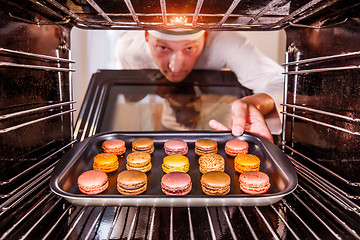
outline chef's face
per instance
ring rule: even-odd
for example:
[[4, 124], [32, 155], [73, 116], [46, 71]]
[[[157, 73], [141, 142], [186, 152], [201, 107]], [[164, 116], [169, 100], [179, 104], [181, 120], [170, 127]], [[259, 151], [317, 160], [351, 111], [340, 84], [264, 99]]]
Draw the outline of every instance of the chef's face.
[[145, 34], [146, 41], [148, 42], [153, 58], [159, 69], [169, 81], [174, 82], [181, 82], [191, 72], [199, 57], [203, 49], [205, 41], [205, 34], [199, 38], [195, 40], [190, 40], [172, 41], [160, 39], [153, 36], [146, 31]]

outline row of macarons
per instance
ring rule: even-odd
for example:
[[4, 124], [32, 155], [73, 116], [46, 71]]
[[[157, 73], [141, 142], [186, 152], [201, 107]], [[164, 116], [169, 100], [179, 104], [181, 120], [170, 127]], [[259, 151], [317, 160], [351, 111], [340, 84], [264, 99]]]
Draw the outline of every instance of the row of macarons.
[[[168, 139], [164, 144], [164, 150], [167, 155], [186, 155], [188, 152], [188, 145], [186, 141], [179, 139]], [[247, 142], [239, 139], [234, 139], [226, 142], [225, 147], [225, 151], [228, 155], [232, 156], [236, 156], [240, 154], [247, 153], [249, 146]], [[200, 156], [205, 154], [212, 153], [217, 153], [218, 149], [218, 145], [216, 141], [211, 139], [200, 139], [195, 142], [195, 153]], [[111, 139], [103, 142], [102, 147], [105, 153], [112, 153], [118, 155], [123, 155], [126, 150], [125, 141], [118, 139]], [[149, 138], [139, 138], [131, 141], [132, 151], [134, 152], [139, 151], [144, 152], [153, 153], [155, 149], [153, 140]]]
[[[136, 170], [124, 170], [117, 175], [117, 191], [123, 195], [138, 195], [144, 193], [147, 189], [147, 175], [143, 172]], [[192, 189], [192, 181], [190, 175], [184, 172], [171, 172], [164, 175], [161, 179], [161, 189], [164, 194], [172, 196], [183, 196], [189, 194]], [[207, 195], [225, 195], [229, 193], [231, 181], [230, 177], [227, 173], [218, 171], [211, 171], [202, 175], [200, 182], [203, 193]], [[78, 178], [78, 184], [79, 190], [83, 193], [90, 195], [98, 194], [106, 190], [109, 186], [109, 182], [107, 174], [105, 172], [98, 170], [90, 170], [81, 174]], [[268, 175], [262, 172], [256, 171], [251, 171], [240, 174], [239, 178], [240, 188], [244, 193], [255, 195], [266, 193], [270, 187], [270, 183]]]
[[[150, 154], [146, 152], [131, 152], [126, 157], [126, 170], [138, 170], [142, 172], [147, 172], [151, 170], [152, 166], [152, 159]], [[215, 153], [203, 154], [198, 158], [199, 170], [202, 174], [212, 171], [219, 171], [224, 172], [225, 168], [225, 159], [219, 154]], [[190, 163], [187, 156], [174, 154], [176, 155], [168, 155], [163, 158], [162, 169], [165, 173], [174, 172], [188, 172], [190, 167]], [[98, 153], [93, 160], [93, 169], [102, 171], [108, 173], [118, 170], [119, 164], [117, 155], [109, 153]], [[235, 171], [242, 173], [250, 171], [259, 171], [261, 160], [255, 155], [246, 153], [246, 154], [237, 155], [234, 159], [234, 167]]]

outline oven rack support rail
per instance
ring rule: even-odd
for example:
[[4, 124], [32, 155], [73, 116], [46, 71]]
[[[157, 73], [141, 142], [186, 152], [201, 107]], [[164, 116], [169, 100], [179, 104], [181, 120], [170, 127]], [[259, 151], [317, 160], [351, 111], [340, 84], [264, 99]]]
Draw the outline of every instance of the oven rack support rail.
[[[26, 59], [31, 59], [35, 61], [40, 61], [52, 63], [63, 63], [68, 64], [75, 63], [73, 60], [50, 56], [21, 51], [13, 50], [12, 49], [0, 48], [0, 53], [8, 55], [10, 57], [20, 57]], [[51, 71], [70, 72], [74, 72], [75, 70], [76, 69], [71, 69], [70, 66], [67, 68], [62, 67], [58, 66], [57, 67], [49, 66], [35, 65], [27, 64], [23, 64], [12, 62], [10, 62], [0, 61], [0, 67], [5, 67], [22, 68], [40, 70]]]
[[[159, 3], [160, 12], [150, 13], [137, 12], [134, 4], [139, 4], [130, 0], [124, 0], [126, 5], [127, 11], [114, 13], [112, 12], [106, 12], [95, 0], [86, 0], [87, 6], [92, 9], [91, 13], [78, 12], [67, 5], [58, 1], [50, 0], [45, 0], [41, 3], [35, 3], [29, 0], [30, 6], [41, 11], [47, 15], [59, 21], [48, 22], [25, 19], [18, 16], [14, 13], [10, 13], [9, 17], [22, 21], [39, 25], [60, 24], [65, 25], [71, 23], [80, 28], [91, 29], [119, 29], [123, 30], [134, 29], [157, 29], [186, 27], [209, 30], [279, 30], [291, 25], [312, 28], [323, 28], [331, 17], [322, 21], [318, 26], [299, 24], [297, 23], [319, 12], [342, 1], [343, 0], [312, 0], [290, 12], [288, 1], [284, 7], [284, 1], [280, 0], [273, 0], [265, 4], [258, 3], [258, 9], [244, 13], [239, 13], [233, 12], [242, 0], [233, 0], [226, 10], [221, 12], [209, 13], [204, 9], [204, 3], [209, 3], [204, 0], [197, 0], [196, 3], [192, 2], [194, 8], [193, 13], [177, 13], [169, 12], [167, 6], [169, 3], [165, 0], [160, 0]], [[273, 12], [276, 8], [273, 6], [280, 6], [284, 9], [277, 12]], [[186, 19], [181, 22], [168, 20], [178, 18]], [[201, 21], [204, 18], [212, 19], [206, 22]], [[344, 10], [350, 6], [344, 3]], [[147, 22], [146, 18], [153, 19]], [[121, 20], [113, 20], [121, 17]], [[190, 19], [187, 23], [187, 19]]]
[[[326, 116], [333, 120], [342, 120], [353, 124], [358, 125], [360, 121], [360, 117], [351, 117], [344, 115], [319, 109], [312, 106], [308, 106], [295, 103], [296, 91], [295, 87], [293, 103], [289, 104], [288, 94], [287, 96], [289, 81], [289, 75], [294, 75], [294, 86], [296, 87], [299, 76], [305, 74], [334, 71], [347, 70], [351, 70], [360, 71], [360, 65], [351, 65], [312, 69], [298, 70], [303, 66], [308, 67], [312, 64], [320, 63], [324, 61], [336, 61], [340, 59], [353, 58], [360, 58], [360, 51], [356, 51], [339, 54], [319, 57], [300, 60], [300, 57], [298, 53], [295, 54], [297, 59], [295, 61], [289, 62], [289, 52], [286, 52], [286, 62], [283, 64], [284, 68], [284, 77], [285, 81], [284, 88], [284, 101], [282, 114], [284, 123], [287, 121], [287, 117], [291, 117], [291, 131], [293, 134], [295, 118], [297, 119], [326, 127], [327, 128], [333, 129], [353, 135], [360, 136], [360, 132], [351, 130], [331, 124], [327, 122], [317, 120], [303, 116], [303, 113], [315, 113], [324, 116]], [[360, 188], [360, 182], [356, 182], [349, 180], [330, 170], [323, 166], [304, 154], [303, 154], [286, 144], [285, 137], [286, 129], [283, 123], [282, 143], [281, 143], [283, 150], [286, 148], [297, 155], [320, 168], [343, 183], [350, 186]], [[344, 192], [343, 195], [350, 199], [360, 199], [360, 195], [352, 195]], [[289, 67], [293, 67], [294, 71], [289, 71]], [[292, 52], [295, 49], [291, 49]], [[356, 207], [356, 208], [358, 212], [358, 207]]]
[[[12, 68], [12, 67], [29, 69], [47, 71], [53, 71], [58, 72], [58, 78], [59, 84], [62, 80], [62, 72], [67, 72], [69, 76], [70, 101], [63, 101], [60, 88], [60, 101], [58, 102], [42, 103], [42, 106], [13, 112], [0, 115], [0, 121], [6, 121], [11, 119], [25, 117], [34, 114], [42, 114], [46, 112], [53, 113], [43, 117], [36, 117], [31, 120], [27, 120], [21, 123], [0, 129], [0, 134], [4, 134], [11, 131], [53, 118], [60, 117], [69, 113], [71, 119], [73, 118], [72, 113], [77, 110], [72, 105], [77, 101], [73, 101], [72, 90], [72, 78], [71, 73], [75, 71], [75, 69], [70, 68], [75, 61], [71, 60], [71, 51], [68, 49], [65, 50], [69, 52], [69, 59], [66, 59], [59, 57], [59, 53], [61, 46], [56, 50], [57, 57], [20, 51], [4, 48], [0, 48], [0, 54], [3, 54], [10, 58], [19, 58], [26, 61], [29, 60], [36, 61], [43, 63], [57, 64], [57, 66], [34, 65], [0, 61], [0, 67], [7, 67]], [[67, 64], [68, 68], [61, 67], [61, 64]], [[71, 125], [71, 133], [73, 133], [73, 128]], [[5, 184], [4, 180], [0, 185]]]

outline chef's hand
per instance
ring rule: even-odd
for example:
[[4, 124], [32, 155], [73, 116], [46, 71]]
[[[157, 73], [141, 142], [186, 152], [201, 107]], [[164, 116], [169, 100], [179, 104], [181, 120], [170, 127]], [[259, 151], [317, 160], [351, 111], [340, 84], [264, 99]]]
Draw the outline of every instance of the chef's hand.
[[[272, 136], [268, 128], [263, 116], [270, 112], [275, 106], [272, 98], [265, 94], [258, 94], [236, 100], [232, 105], [232, 134], [235, 136], [241, 136], [245, 131], [259, 135], [273, 142]], [[209, 120], [209, 126], [215, 130], [219, 131], [230, 130], [230, 129], [221, 123], [215, 120]], [[259, 99], [266, 100], [261, 104], [256, 104]]]

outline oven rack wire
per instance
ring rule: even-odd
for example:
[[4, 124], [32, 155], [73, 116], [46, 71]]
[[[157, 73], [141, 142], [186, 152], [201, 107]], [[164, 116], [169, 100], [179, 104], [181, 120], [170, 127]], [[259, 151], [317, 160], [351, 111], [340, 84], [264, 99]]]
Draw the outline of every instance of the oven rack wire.
[[[58, 67], [51, 66], [47, 66], [39, 64], [33, 65], [35, 64], [23, 64], [14, 62], [4, 61], [0, 61], [0, 67], [7, 67], [22, 68], [40, 70], [50, 71], [67, 72], [73, 72], [76, 70], [71, 68], [71, 63], [75, 63], [74, 61], [70, 59], [66, 59], [59, 57], [50, 56], [46, 55], [33, 53], [3, 48], [0, 48], [0, 54], [4, 54], [10, 57], [16, 57], [23, 58], [24, 60], [28, 59], [36, 61], [39, 61], [51, 63], [58, 63]], [[68, 67], [62, 67], [61, 68], [60, 63], [70, 64], [69, 65]], [[64, 50], [69, 51], [66, 47], [67, 46], [60, 45], [59, 48], [63, 48]], [[59, 51], [60, 49], [57, 50], [57, 55], [59, 55]]]
[[[286, 123], [288, 116], [291, 122], [290, 129], [292, 135], [295, 127], [294, 125], [295, 119], [323, 126], [329, 129], [333, 129], [356, 136], [360, 135], [359, 131], [350, 130], [342, 127], [337, 126], [331, 123], [318, 120], [308, 117], [313, 113], [323, 116], [328, 116], [328, 121], [332, 120], [336, 121], [337, 120], [348, 122], [356, 126], [360, 123], [360, 118], [356, 116], [354, 117], [323, 110], [304, 104], [296, 103], [297, 86], [300, 75], [313, 73], [346, 70], [352, 69], [356, 71], [360, 70], [360, 65], [354, 66], [346, 66], [316, 69], [298, 70], [303, 66], [309, 67], [312, 64], [317, 64], [326, 61], [332, 61], [341, 59], [358, 58], [360, 54], [360, 52], [358, 51], [306, 59], [301, 59], [298, 50], [294, 49], [290, 49], [286, 54], [286, 61], [283, 65], [285, 70], [284, 75], [285, 82], [284, 87], [284, 93], [289, 93], [289, 75], [293, 75], [294, 87], [293, 99], [288, 99], [288, 94], [284, 94], [284, 101], [282, 115], [283, 113], [283, 122]], [[358, 188], [360, 187], [360, 183], [349, 180], [318, 163], [313, 159], [298, 151], [293, 146], [293, 135], [290, 138], [289, 142], [286, 141], [285, 130], [285, 125], [287, 124], [283, 124], [283, 130], [281, 146], [283, 150], [287, 149], [291, 151], [292, 157], [294, 154], [318, 167], [331, 176], [335, 178], [344, 184], [349, 186]], [[347, 193], [339, 189], [337, 192], [341, 192], [341, 198], [350, 199], [358, 200], [360, 196]], [[288, 61], [290, 53], [295, 55], [296, 60], [291, 62]], [[350, 207], [349, 206], [345, 207], [355, 211], [359, 211], [358, 205]], [[300, 166], [301, 164], [294, 160], [295, 166]], [[325, 188], [329, 189], [336, 189], [336, 187], [332, 186]], [[293, 67], [294, 71], [289, 71], [289, 67]], [[323, 182], [327, 180], [323, 179], [319, 182]], [[316, 172], [311, 174], [315, 176]], [[331, 197], [334, 195], [330, 194], [328, 195]], [[315, 182], [320, 179], [318, 177]], [[308, 116], [303, 116], [307, 114]]]
[[36, 60], [48, 61], [55, 62], [71, 63], [75, 63], [76, 62], [70, 59], [63, 59], [65, 58], [56, 57], [40, 54], [36, 54], [34, 53], [21, 51], [4, 48], [0, 48], [0, 53], [5, 54], [18, 56], [26, 58], [27, 57]]
[[[134, 4], [131, 0], [124, 0], [126, 5], [127, 11], [119, 13], [106, 12], [95, 0], [86, 0], [87, 5], [95, 11], [90, 13], [78, 12], [70, 6], [54, 0], [45, 0], [41, 3], [29, 0], [28, 1], [32, 7], [41, 11], [51, 17], [59, 20], [57, 21], [50, 21], [30, 20], [18, 16], [14, 13], [10, 13], [9, 16], [18, 20], [39, 25], [47, 25], [52, 24], [61, 25], [65, 25], [70, 22], [77, 27], [87, 29], [118, 29], [122, 30], [135, 29], [157, 29], [186, 27], [209, 30], [279, 30], [291, 25], [312, 28], [322, 28], [327, 27], [325, 22], [332, 20], [332, 16], [322, 20], [322, 24], [317, 26], [302, 24], [297, 23], [319, 12], [341, 1], [342, 0], [312, 0], [294, 10], [290, 11], [288, 4], [282, 6], [286, 1], [280, 0], [271, 0], [267, 4], [259, 3], [258, 9], [244, 13], [239, 13], [233, 12], [242, 0], [233, 0], [229, 6], [223, 12], [209, 13], [203, 7], [205, 0], [197, 0], [195, 5], [193, 1], [193, 13], [172, 13], [167, 10], [167, 0], [160, 0], [159, 5], [161, 12], [155, 13], [136, 12]], [[187, 20], [183, 22], [170, 21], [174, 18], [183, 18]], [[273, 6], [280, 6], [284, 9], [277, 12], [271, 12], [277, 9]], [[113, 20], [120, 17], [122, 21]], [[208, 19], [214, 17], [221, 20]], [[206, 22], [201, 20], [207, 18]], [[145, 20], [148, 18], [152, 20]]]
[[[42, 65], [21, 64], [12, 62], [8, 62], [0, 61], [0, 67], [10, 67], [49, 71], [54, 71], [58, 73], [57, 78], [58, 76], [59, 85], [60, 87], [62, 80], [62, 72], [66, 72], [70, 74], [76, 70], [71, 68], [72, 64], [76, 62], [71, 59], [71, 51], [68, 49], [62, 49], [69, 52], [69, 59], [66, 59], [59, 57], [61, 49], [57, 49], [56, 53], [56, 57], [47, 55], [15, 50], [4, 48], [0, 48], [0, 54], [3, 54], [9, 58], [16, 57], [25, 60], [30, 60], [48, 63], [53, 63], [58, 65], [53, 67]], [[60, 101], [55, 103], [42, 103], [42, 106], [38, 107], [34, 107], [29, 109], [17, 111], [0, 115], [0, 121], [5, 121], [14, 118], [24, 117], [33, 114], [41, 114], [47, 111], [50, 112], [56, 112], [43, 117], [36, 117], [32, 120], [27, 120], [19, 124], [18, 124], [0, 129], [0, 134], [4, 134], [14, 130], [28, 126], [43, 121], [53, 118], [60, 117], [69, 113], [72, 120], [72, 113], [77, 110], [72, 105], [77, 101], [73, 101], [71, 86], [71, 76], [69, 77], [70, 95], [70, 101], [62, 101], [62, 94], [60, 90]], [[61, 67], [62, 62], [64, 64], [68, 64], [68, 68]], [[72, 126], [71, 127], [71, 131], [73, 131]], [[65, 46], [59, 46], [63, 48]], [[63, 110], [65, 106], [66, 110]]]
[[[3, 121], [8, 120], [12, 118], [22, 117], [31, 114], [38, 114], [43, 113], [46, 111], [57, 111], [61, 111], [44, 117], [39, 117], [32, 120], [26, 121], [19, 124], [4, 128], [0, 129], [0, 134], [2, 134], [30, 125], [35, 124], [42, 121], [57, 117], [74, 112], [76, 109], [72, 107], [73, 103], [75, 103], [75, 101], [68, 101], [66, 102], [62, 102], [53, 104], [49, 104], [44, 106], [38, 107], [33, 108], [10, 113], [8, 114], [4, 114], [0, 116], [0, 121]], [[71, 108], [67, 110], [65, 110], [61, 108], [65, 106], [69, 106]]]
[[[71, 141], [73, 142], [69, 143], [53, 152], [49, 153], [46, 157], [38, 161], [30, 167], [21, 172], [14, 176], [5, 180], [0, 181], [0, 186], [3, 186], [8, 185], [14, 182], [27, 174], [32, 171], [37, 169], [42, 165], [49, 161], [49, 159], [50, 159], [67, 149], [73, 144], [77, 141]], [[33, 179], [27, 181], [21, 186], [17, 187], [16, 189], [6, 193], [7, 194], [0, 194], [0, 198], [8, 198], [8, 197], [13, 195], [25, 186], [30, 184], [31, 183]], [[52, 166], [54, 165], [56, 164], [52, 164]], [[45, 172], [47, 171], [43, 171], [43, 173]]]
[[[294, 239], [302, 239], [306, 236], [312, 239], [321, 239], [324, 229], [335, 239], [340, 239], [342, 235], [356, 239], [360, 239], [357, 229], [353, 229], [349, 221], [333, 212], [332, 206], [328, 207], [326, 201], [322, 202], [318, 197], [316, 192], [311, 192], [300, 183], [297, 190], [277, 203], [269, 206], [257, 207], [215, 207], [193, 208], [124, 207], [120, 206], [108, 207], [78, 206], [69, 204], [51, 192], [45, 192], [37, 202], [26, 214], [13, 223], [13, 227], [2, 233], [0, 239], [7, 239], [19, 227], [31, 217], [35, 211], [49, 205], [48, 210], [37, 219], [33, 220], [33, 227], [22, 233], [23, 240], [35, 233], [37, 227], [47, 221], [48, 216], [52, 216], [57, 206], [61, 206], [62, 211], [57, 214], [56, 221], [40, 239], [50, 239], [52, 235], [66, 221], [69, 225], [66, 232], [61, 234], [61, 239], [72, 239], [76, 238], [89, 239], [96, 237], [102, 239], [129, 239], [136, 238], [137, 233], [149, 239], [158, 238], [159, 221], [168, 223], [164, 234], [171, 240], [176, 233], [179, 219], [178, 215], [187, 216], [182, 220], [188, 225], [186, 233], [181, 233], [191, 239], [197, 239], [199, 228], [197, 224], [199, 217], [206, 228], [211, 239], [218, 239], [218, 234], [224, 234], [230, 239], [237, 239], [239, 220], [246, 226], [240, 230], [244, 233], [249, 232], [248, 239], [261, 239], [265, 236], [275, 239], [280, 239], [285, 234], [290, 235]], [[270, 216], [279, 218], [279, 226], [273, 226], [268, 220]], [[314, 221], [321, 226], [322, 230], [313, 229]], [[297, 228], [293, 227], [292, 221], [298, 222]], [[312, 199], [312, 204], [307, 203], [306, 198]], [[303, 215], [308, 214], [312, 216], [310, 220]], [[266, 229], [259, 229], [259, 226], [266, 226]], [[359, 215], [351, 220], [359, 219]], [[46, 178], [39, 186], [49, 179]], [[140, 228], [142, 223], [145, 229]], [[328, 217], [321, 216], [319, 212]], [[108, 221], [103, 221], [105, 217]], [[334, 228], [333, 224], [338, 225]], [[338, 229], [339, 225], [342, 229]]]

